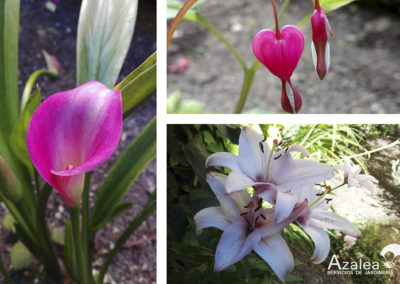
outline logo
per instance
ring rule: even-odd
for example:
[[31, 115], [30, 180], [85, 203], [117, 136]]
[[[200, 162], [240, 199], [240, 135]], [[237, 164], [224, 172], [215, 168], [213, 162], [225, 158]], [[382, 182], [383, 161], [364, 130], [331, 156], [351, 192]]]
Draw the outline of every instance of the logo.
[[[358, 260], [354, 261], [348, 261], [340, 260], [336, 254], [333, 254], [328, 267], [327, 274], [332, 275], [364, 275], [381, 274], [394, 275], [400, 271], [400, 244], [390, 244], [385, 246], [380, 253], [384, 260], [379, 259], [374, 261], [364, 260], [361, 253], [357, 256]], [[381, 269], [381, 263], [383, 263], [383, 267], [387, 269]]]

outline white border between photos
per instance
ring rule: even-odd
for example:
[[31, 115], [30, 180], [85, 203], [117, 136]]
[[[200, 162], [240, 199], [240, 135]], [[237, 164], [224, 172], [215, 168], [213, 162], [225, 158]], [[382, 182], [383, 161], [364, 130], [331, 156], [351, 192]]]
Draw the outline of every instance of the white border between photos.
[[165, 1], [158, 0], [157, 3], [157, 109], [157, 265], [157, 283], [167, 283], [167, 212], [166, 203], [167, 197], [166, 190], [167, 178], [166, 174], [167, 156], [167, 147], [166, 132], [168, 124], [278, 124], [317, 124], [321, 123], [326, 124], [400, 124], [400, 114], [312, 114], [300, 114], [296, 115], [280, 114], [240, 114], [242, 115], [228, 114], [166, 115], [166, 109], [167, 87], [167, 79], [166, 40], [166, 5]]

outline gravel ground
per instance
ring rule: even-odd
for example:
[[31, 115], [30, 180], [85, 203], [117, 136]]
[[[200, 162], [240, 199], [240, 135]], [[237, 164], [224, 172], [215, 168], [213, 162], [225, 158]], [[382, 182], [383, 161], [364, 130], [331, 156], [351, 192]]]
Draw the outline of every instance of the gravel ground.
[[[57, 56], [63, 68], [60, 79], [51, 82], [47, 77], [41, 77], [38, 82], [43, 98], [62, 90], [66, 90], [75, 87], [75, 44], [80, 4], [79, 0], [61, 1], [57, 6], [57, 11], [53, 13], [43, 8], [44, 1], [34, 1], [21, 0], [21, 11], [20, 48], [19, 53], [20, 59], [19, 74], [21, 91], [29, 75], [37, 69], [45, 68], [45, 63], [41, 53], [42, 48]], [[117, 255], [106, 276], [108, 283], [156, 283], [156, 216], [154, 212], [135, 232], [126, 243], [124, 247]], [[135, 203], [129, 211], [101, 230], [96, 237], [96, 251], [94, 257], [95, 263], [99, 264], [105, 252], [111, 248], [125, 228], [144, 206], [156, 182], [156, 162], [154, 159], [139, 177], [122, 201]], [[120, 80], [147, 58], [156, 48], [156, 9], [155, 1], [140, 1], [139, 8], [133, 41], [120, 75]], [[156, 114], [156, 97], [153, 97], [136, 112], [124, 121], [121, 139], [117, 149], [112, 157], [100, 167], [95, 170], [92, 179], [90, 198], [91, 204], [106, 174], [122, 152]], [[52, 193], [48, 204], [47, 215], [50, 226], [62, 228], [68, 215], [68, 210], [63, 204], [58, 194]], [[34, 263], [29, 269], [13, 273], [12, 277], [19, 283], [33, 283], [35, 278], [45, 283], [39, 271], [39, 266]], [[14, 236], [0, 226], [0, 248], [7, 265], [9, 264], [8, 256], [10, 247], [16, 240]], [[6, 210], [1, 206], [0, 211], [0, 219], [2, 220]], [[4, 281], [0, 275], [0, 282]], [[93, 269], [99, 268], [96, 264]]]
[[[304, 27], [305, 47], [302, 57], [292, 77], [292, 82], [303, 98], [303, 105], [301, 113], [398, 113], [400, 105], [399, 89], [400, 85], [400, 19], [398, 15], [376, 9], [366, 8], [356, 4], [351, 4], [327, 14], [336, 39], [331, 40], [331, 69], [323, 81], [319, 81], [313, 66], [310, 47], [311, 31], [309, 24]], [[211, 33], [196, 23], [183, 21], [177, 30], [168, 52], [168, 65], [185, 56], [191, 59], [190, 67], [184, 73], [168, 73], [168, 94], [177, 90], [181, 91], [184, 100], [194, 99], [205, 103], [207, 112], [222, 113], [232, 113], [238, 100], [243, 77], [241, 68], [227, 48]], [[206, 1], [198, 10], [217, 27], [249, 64], [255, 59], [250, 45], [254, 36], [259, 30], [273, 26], [272, 8], [269, 1], [253, 0], [233, 0], [229, 1]], [[264, 113], [281, 113], [280, 101], [281, 85], [280, 80], [271, 74], [263, 65], [256, 74], [244, 112], [257, 111]], [[311, 1], [292, 1], [287, 11], [280, 22], [281, 27], [287, 24], [295, 24], [312, 9]]]

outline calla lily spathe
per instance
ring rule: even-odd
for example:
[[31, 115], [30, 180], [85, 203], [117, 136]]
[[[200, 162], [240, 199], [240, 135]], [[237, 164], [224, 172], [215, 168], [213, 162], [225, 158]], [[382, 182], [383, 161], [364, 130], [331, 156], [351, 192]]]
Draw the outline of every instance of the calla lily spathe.
[[72, 90], [56, 93], [45, 100], [35, 111], [30, 122], [27, 133], [27, 148], [33, 164], [45, 181], [58, 191], [69, 206], [73, 206], [79, 202], [83, 190], [84, 174], [100, 165], [110, 157], [118, 144], [122, 127], [122, 104], [121, 91], [109, 89], [100, 82], [90, 81]]
[[229, 194], [251, 187], [255, 188], [255, 195], [262, 198], [271, 204], [275, 204], [274, 218], [274, 222], [280, 223], [290, 215], [297, 202], [297, 190], [303, 188], [304, 186], [311, 185], [330, 179], [334, 176], [334, 172], [331, 166], [305, 159], [300, 159], [294, 160], [291, 156], [291, 152], [301, 152], [308, 156], [308, 151], [303, 147], [296, 145], [287, 150], [272, 151], [262, 137], [256, 132], [248, 127], [243, 127], [239, 140], [239, 156], [230, 153], [224, 152], [215, 153], [209, 156], [206, 162], [206, 167], [215, 166], [220, 166], [232, 170], [227, 179], [226, 184], [226, 192]]
[[378, 183], [378, 180], [374, 177], [370, 175], [364, 174], [360, 174], [362, 168], [358, 165], [351, 166], [351, 162], [349, 157], [343, 157], [343, 160], [344, 164], [342, 165], [336, 165], [335, 167], [336, 169], [344, 172], [345, 179], [345, 183], [347, 183], [349, 187], [354, 187], [359, 186], [364, 187], [369, 189], [372, 194], [374, 188], [372, 184], [374, 183]]
[[229, 195], [225, 195], [225, 188], [226, 176], [215, 172], [211, 172], [207, 174], [207, 181], [220, 203], [220, 207], [212, 207], [203, 209], [196, 214], [194, 218], [196, 225], [197, 232], [200, 234], [202, 229], [209, 227], [214, 227], [224, 231], [220, 239], [216, 250], [214, 271], [221, 271], [239, 261], [253, 250], [262, 258], [267, 262], [281, 280], [284, 280], [287, 274], [293, 269], [294, 265], [293, 257], [286, 243], [279, 233], [284, 228], [296, 219], [307, 205], [307, 201], [298, 204], [287, 218], [280, 223], [274, 224], [272, 218], [274, 209], [265, 209], [261, 207], [256, 208], [257, 204], [250, 196], [248, 192], [242, 191]]
[[333, 198], [327, 198], [326, 195], [322, 196], [313, 186], [307, 186], [297, 192], [298, 202], [304, 200], [308, 200], [308, 203], [302, 214], [298, 217], [296, 221], [313, 240], [315, 247], [314, 252], [311, 258], [312, 261], [317, 264], [323, 262], [329, 254], [330, 246], [330, 241], [328, 233], [323, 229], [335, 229], [340, 231], [355, 238], [359, 238], [361, 235], [360, 231], [350, 222], [346, 219], [333, 212], [327, 210], [333, 205], [330, 202]]

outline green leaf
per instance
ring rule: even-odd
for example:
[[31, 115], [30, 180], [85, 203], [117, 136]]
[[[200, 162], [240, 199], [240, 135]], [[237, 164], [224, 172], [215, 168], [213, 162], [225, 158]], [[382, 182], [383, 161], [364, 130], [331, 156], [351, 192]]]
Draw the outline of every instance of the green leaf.
[[128, 117], [132, 113], [137, 109], [145, 102], [153, 96], [155, 92], [156, 88], [156, 61], [157, 55], [155, 51], [151, 56], [150, 56], [137, 68], [133, 71], [114, 88], [115, 90], [120, 89], [122, 94], [123, 108], [124, 118]]
[[80, 85], [91, 80], [97, 80], [112, 88], [117, 80], [121, 68], [129, 48], [135, 26], [138, 0], [109, 0], [105, 1], [91, 0], [83, 0], [80, 12], [78, 27], [77, 48], [77, 84]]
[[14, 226], [15, 220], [11, 214], [12, 213], [7, 213], [4, 218], [3, 221], [3, 226], [5, 230], [12, 231], [14, 234], [15, 232], [15, 228]]
[[139, 175], [153, 159], [156, 154], [156, 118], [153, 118], [152, 120], [139, 135], [123, 153], [110, 171], [106, 179], [98, 192], [94, 205], [89, 227], [93, 230], [98, 229], [108, 223], [113, 212]]
[[302, 282], [303, 280], [302, 278], [292, 274], [290, 274], [286, 276], [285, 281], [286, 282]]
[[18, 47], [19, 21], [20, 0], [2, 0], [0, 3], [0, 140], [2, 140], [8, 136], [17, 118], [19, 105], [18, 76]]
[[75, 258], [74, 253], [73, 237], [72, 230], [72, 225], [70, 220], [67, 220], [65, 226], [64, 250], [65, 258], [65, 264], [68, 271], [69, 276], [70, 276], [74, 279], [80, 279], [76, 276], [78, 275], [77, 271], [77, 267]]
[[60, 245], [64, 245], [65, 233], [65, 231], [61, 228], [56, 228], [58, 227], [54, 228], [53, 228], [51, 236], [52, 240], [56, 243]]
[[28, 153], [26, 142], [26, 135], [30, 120], [34, 112], [40, 104], [41, 100], [40, 89], [37, 86], [36, 90], [29, 99], [23, 111], [17, 121], [12, 131], [9, 139], [10, 141], [10, 147], [16, 157], [33, 173], [33, 166], [30, 157]]
[[130, 203], [124, 203], [120, 204], [115, 208], [110, 217], [110, 221], [115, 219], [122, 215], [125, 212], [131, 208], [133, 204], [133, 203], [128, 202]]
[[29, 267], [33, 260], [33, 256], [30, 252], [22, 243], [23, 242], [18, 242], [12, 246], [10, 253], [11, 264], [11, 268], [15, 270], [23, 269]]

